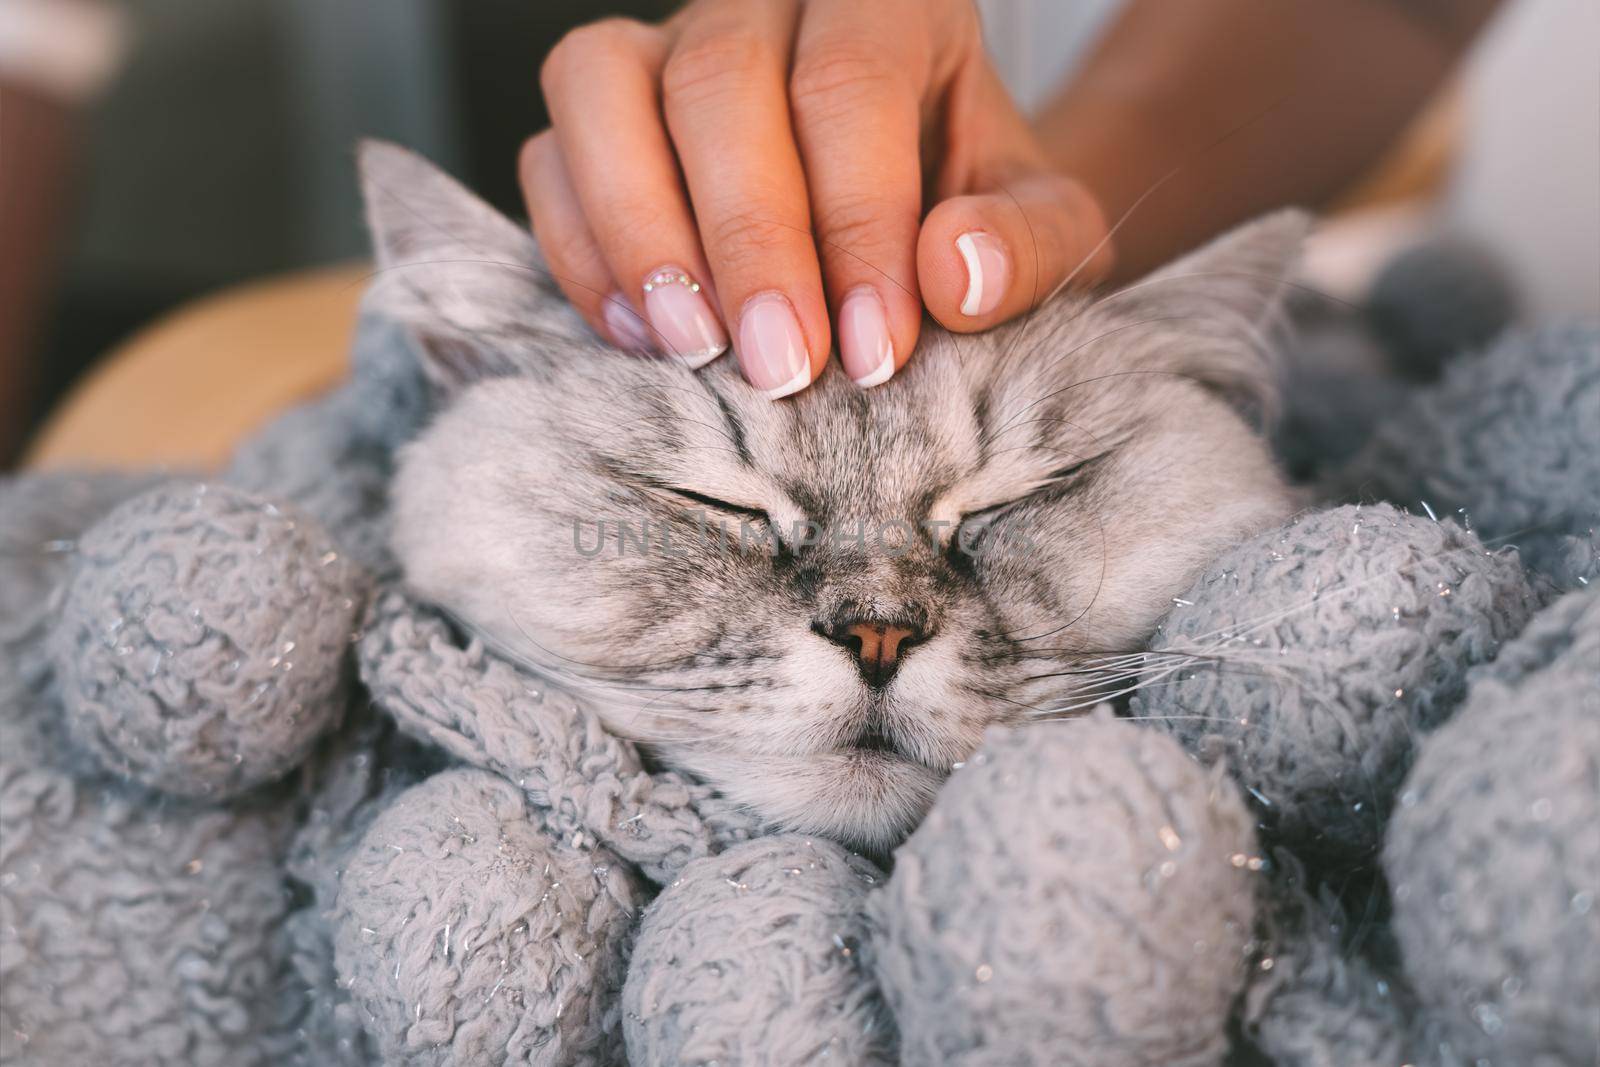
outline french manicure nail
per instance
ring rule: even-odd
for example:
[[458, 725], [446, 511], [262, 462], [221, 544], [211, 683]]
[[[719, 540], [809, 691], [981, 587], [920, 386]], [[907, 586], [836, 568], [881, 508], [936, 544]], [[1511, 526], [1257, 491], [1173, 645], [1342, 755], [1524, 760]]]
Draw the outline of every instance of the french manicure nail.
[[740, 315], [738, 354], [747, 379], [770, 400], [787, 396], [805, 387], [810, 381], [810, 362], [804, 336], [797, 317], [788, 300], [779, 293], [762, 293], [746, 300]]
[[870, 388], [886, 382], [894, 372], [894, 353], [885, 309], [882, 300], [874, 289], [864, 286], [848, 293], [840, 306], [838, 324], [841, 362], [847, 375], [860, 388]]
[[684, 271], [674, 267], [665, 267], [653, 272], [643, 284], [645, 314], [657, 335], [658, 344], [667, 356], [680, 359], [691, 369], [701, 367], [725, 351], [729, 345], [727, 336], [711, 309], [700, 284]]
[[639, 315], [629, 306], [620, 293], [613, 293], [603, 301], [603, 320], [613, 343], [623, 349], [644, 353], [653, 351], [648, 328]]
[[987, 315], [997, 308], [1004, 296], [1010, 283], [1011, 267], [1004, 244], [994, 235], [981, 231], [969, 231], [958, 236], [955, 243], [966, 267], [969, 282], [960, 307], [961, 314], [971, 317]]

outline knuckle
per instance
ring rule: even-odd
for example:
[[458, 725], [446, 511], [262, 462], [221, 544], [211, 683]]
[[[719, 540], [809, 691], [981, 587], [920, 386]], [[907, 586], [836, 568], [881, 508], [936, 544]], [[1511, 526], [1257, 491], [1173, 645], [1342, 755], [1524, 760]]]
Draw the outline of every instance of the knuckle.
[[838, 197], [825, 204], [819, 204], [814, 210], [814, 217], [819, 236], [834, 245], [857, 252], [881, 245], [884, 231], [896, 214], [894, 205], [878, 197], [861, 195]]
[[737, 271], [771, 260], [778, 251], [788, 249], [798, 240], [809, 240], [805, 235], [782, 223], [769, 218], [763, 218], [759, 210], [749, 214], [734, 214], [713, 223], [706, 234], [708, 249], [714, 249], [716, 257]]
[[667, 57], [662, 70], [662, 91], [667, 100], [690, 105], [729, 92], [735, 92], [755, 84], [765, 71], [779, 65], [768, 42], [751, 33], [737, 30], [728, 30], [710, 34], [680, 46]]
[[553, 130], [546, 129], [526, 139], [519, 149], [517, 160], [517, 170], [524, 183], [528, 183], [537, 172], [549, 153], [553, 151], [555, 146]]
[[558, 281], [586, 300], [592, 296], [592, 284], [583, 285], [578, 282], [593, 283], [600, 275], [601, 262], [595, 250], [587, 239], [570, 230], [559, 230], [553, 233], [542, 233], [535, 230], [540, 249], [556, 275]]
[[789, 79], [789, 95], [792, 106], [802, 115], [824, 117], [870, 102], [886, 100], [886, 93], [899, 87], [901, 76], [881, 49], [873, 49], [858, 43], [829, 43], [810, 49], [797, 58]]
[[593, 72], [596, 66], [639, 55], [641, 36], [653, 32], [651, 28], [632, 19], [613, 17], [581, 25], [567, 32], [547, 54], [540, 71], [541, 88], [548, 94], [559, 90], [565, 83]]
[[595, 290], [604, 285], [608, 273], [599, 252], [581, 225], [561, 224], [549, 219], [538, 219], [533, 224], [534, 237], [553, 278], [573, 295], [576, 302], [581, 304], [595, 296]]

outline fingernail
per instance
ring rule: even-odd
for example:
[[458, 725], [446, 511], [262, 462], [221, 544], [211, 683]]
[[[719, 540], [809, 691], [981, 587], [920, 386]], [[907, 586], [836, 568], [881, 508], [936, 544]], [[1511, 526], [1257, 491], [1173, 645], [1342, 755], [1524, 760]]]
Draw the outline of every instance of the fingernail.
[[961, 314], [971, 317], [987, 315], [998, 307], [1006, 292], [1010, 281], [1011, 268], [1004, 244], [994, 235], [981, 231], [970, 231], [957, 237], [956, 246], [964, 261], [968, 277], [968, 286], [960, 306]]
[[787, 396], [805, 387], [810, 381], [809, 355], [798, 319], [787, 299], [778, 293], [762, 293], [747, 300], [740, 314], [738, 354], [748, 380], [770, 400]]
[[885, 308], [877, 292], [870, 287], [861, 287], [847, 294], [838, 312], [838, 325], [841, 362], [846, 373], [859, 388], [870, 388], [886, 382], [894, 372], [894, 354]]
[[629, 306], [620, 293], [613, 293], [604, 300], [603, 317], [606, 328], [614, 344], [623, 349], [644, 353], [653, 351], [649, 330], [639, 315]]
[[728, 338], [713, 312], [700, 285], [685, 272], [675, 267], [666, 267], [653, 272], [643, 284], [645, 312], [657, 336], [658, 345], [666, 355], [679, 359], [692, 369], [702, 366], [727, 350]]

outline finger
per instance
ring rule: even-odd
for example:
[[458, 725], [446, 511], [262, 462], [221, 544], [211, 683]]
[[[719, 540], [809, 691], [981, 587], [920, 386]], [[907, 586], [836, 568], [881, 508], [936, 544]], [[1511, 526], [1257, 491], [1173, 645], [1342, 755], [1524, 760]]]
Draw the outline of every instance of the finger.
[[924, 218], [918, 240], [918, 275], [926, 308], [946, 328], [963, 333], [988, 328], [1035, 307], [1065, 284], [1092, 285], [1109, 271], [1112, 254], [1103, 212], [1084, 186], [1049, 169], [1025, 120], [981, 49], [970, 51], [952, 79], [948, 92], [950, 136], [936, 191], [942, 201]]
[[810, 231], [805, 179], [790, 122], [786, 82], [796, 9], [794, 0], [704, 0], [685, 26], [662, 72], [663, 108], [685, 177], [724, 316], [734, 325], [736, 353], [748, 381], [773, 399], [804, 389], [822, 370], [829, 350], [830, 334], [819, 261]]
[[1105, 220], [1092, 196], [1077, 181], [1041, 170], [1001, 183], [1001, 191], [956, 197], [937, 205], [924, 221], [918, 242], [918, 274], [925, 303], [933, 317], [951, 331], [968, 332], [985, 329], [1032, 309], [1065, 284], [1090, 285], [1106, 275], [1111, 259]]
[[717, 317], [702, 280], [710, 277], [673, 153], [659, 114], [658, 80], [668, 41], [660, 30], [627, 20], [611, 19], [579, 28], [561, 39], [541, 70], [541, 82], [570, 182], [596, 244], [633, 310], [643, 314], [662, 352], [698, 367], [727, 350], [727, 333]]
[[841, 364], [849, 378], [864, 389], [887, 381], [913, 350], [921, 320], [922, 303], [916, 278], [916, 245], [921, 212], [920, 99], [934, 61], [929, 41], [904, 27], [923, 25], [922, 19], [895, 1], [860, 4], [858, 0], [813, 0], [804, 11], [789, 81], [789, 97], [795, 132], [802, 156], [827, 295], [836, 317]]
[[640, 315], [620, 292], [583, 213], [552, 132], [547, 130], [527, 140], [519, 154], [518, 169], [522, 191], [530, 213], [532, 226], [551, 274], [566, 296], [599, 335], [624, 348], [641, 352], [654, 351], [649, 330]]

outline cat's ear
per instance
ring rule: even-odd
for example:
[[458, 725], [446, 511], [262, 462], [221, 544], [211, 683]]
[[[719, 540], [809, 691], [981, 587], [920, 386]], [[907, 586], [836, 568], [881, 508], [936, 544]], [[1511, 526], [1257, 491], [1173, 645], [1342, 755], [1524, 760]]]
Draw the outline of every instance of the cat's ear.
[[377, 263], [366, 306], [405, 325], [419, 344], [430, 379], [447, 389], [484, 377], [518, 372], [530, 358], [530, 332], [571, 333], [570, 316], [562, 313], [560, 293], [550, 280], [532, 236], [423, 157], [391, 143], [365, 139], [358, 148], [360, 180]]
[[1276, 315], [1286, 287], [1301, 257], [1313, 221], [1310, 214], [1300, 209], [1286, 209], [1246, 222], [1152, 273], [1128, 291], [1145, 290], [1154, 300], [1203, 300], [1220, 320], [1256, 327]]
[[1272, 336], [1280, 321], [1285, 294], [1301, 257], [1313, 220], [1307, 212], [1290, 208], [1241, 225], [1106, 299], [1107, 303], [1157, 322], [1188, 340], [1164, 353], [1177, 364], [1173, 369], [1199, 379], [1260, 419], [1270, 419], [1277, 408], [1278, 373], [1274, 356], [1278, 348]]

